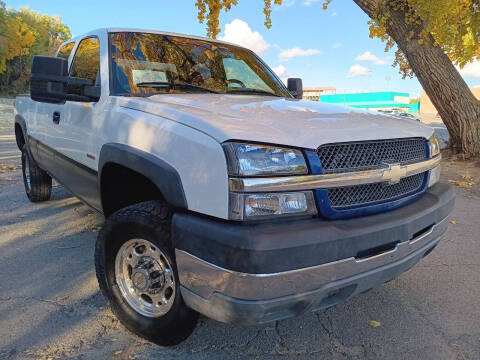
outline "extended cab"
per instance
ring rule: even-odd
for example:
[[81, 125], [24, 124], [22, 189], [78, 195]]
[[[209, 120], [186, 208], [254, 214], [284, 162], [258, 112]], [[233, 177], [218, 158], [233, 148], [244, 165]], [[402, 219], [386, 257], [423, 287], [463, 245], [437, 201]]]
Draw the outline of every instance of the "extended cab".
[[30, 201], [47, 201], [51, 195], [52, 177], [107, 219], [96, 243], [95, 262], [99, 286], [117, 317], [131, 330], [156, 343], [166, 345], [179, 343], [194, 330], [199, 312], [218, 321], [257, 324], [288, 318], [305, 312], [330, 307], [387, 282], [407, 270], [432, 251], [446, 232], [455, 197], [448, 185], [439, 183], [441, 157], [438, 141], [432, 129], [412, 120], [303, 100], [301, 79], [289, 79], [287, 88], [269, 67], [250, 50], [220, 41], [153, 31], [117, 29], [100, 29], [62, 44], [56, 57], [35, 57], [32, 67], [30, 96], [18, 96], [15, 108], [15, 132], [22, 159], [25, 189]]

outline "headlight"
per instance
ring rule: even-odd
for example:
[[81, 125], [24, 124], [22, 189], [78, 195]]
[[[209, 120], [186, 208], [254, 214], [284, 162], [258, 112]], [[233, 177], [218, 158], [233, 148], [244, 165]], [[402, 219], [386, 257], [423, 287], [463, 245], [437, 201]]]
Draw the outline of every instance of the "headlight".
[[230, 193], [230, 220], [252, 220], [283, 216], [302, 215], [314, 215], [317, 213], [312, 191], [305, 192], [275, 193], [256, 193], [252, 194], [234, 193]]
[[308, 174], [308, 169], [303, 155], [300, 150], [274, 146], [239, 143], [235, 143], [224, 143], [224, 147], [227, 158], [229, 174], [231, 176], [267, 176]]
[[440, 146], [439, 141], [437, 135], [433, 135], [429, 140], [429, 146], [430, 154], [430, 158], [432, 158], [437, 155], [440, 154]]

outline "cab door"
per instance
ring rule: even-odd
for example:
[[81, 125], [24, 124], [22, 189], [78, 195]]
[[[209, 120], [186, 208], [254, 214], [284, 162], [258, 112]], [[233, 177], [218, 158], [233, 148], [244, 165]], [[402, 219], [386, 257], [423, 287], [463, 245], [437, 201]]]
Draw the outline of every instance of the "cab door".
[[[56, 171], [56, 166], [54, 162], [54, 150], [57, 145], [57, 137], [56, 116], [65, 111], [65, 103], [56, 104], [43, 102], [38, 102], [32, 101], [33, 106], [33, 110], [29, 116], [29, 125], [30, 145], [35, 159], [42, 168], [55, 175]], [[76, 41], [73, 41], [61, 46], [56, 56], [69, 60]]]
[[[57, 120], [55, 124], [56, 147], [55, 162], [60, 170], [54, 176], [78, 197], [97, 209], [101, 209], [98, 188], [98, 181], [95, 156], [89, 152], [97, 135], [95, 131], [95, 121], [103, 111], [104, 101], [74, 101], [68, 100], [65, 104], [62, 111], [57, 115]], [[89, 36], [79, 42], [70, 66], [70, 76], [92, 80], [96, 86], [101, 87], [100, 78], [100, 40], [95, 36]], [[71, 85], [68, 90], [68, 94], [82, 95], [80, 86]]]

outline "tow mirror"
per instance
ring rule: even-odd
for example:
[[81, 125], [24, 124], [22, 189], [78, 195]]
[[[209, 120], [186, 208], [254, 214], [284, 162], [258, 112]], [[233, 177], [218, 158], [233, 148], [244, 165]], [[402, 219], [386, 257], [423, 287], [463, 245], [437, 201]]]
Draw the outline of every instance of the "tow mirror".
[[289, 91], [294, 97], [298, 99], [302, 99], [303, 93], [303, 88], [302, 79], [298, 78], [288, 78], [287, 82], [287, 86]]
[[62, 58], [56, 57], [38, 56], [34, 56], [31, 71], [30, 83], [31, 93], [31, 99], [35, 101], [51, 103], [61, 103], [65, 102], [67, 94], [68, 76], [68, 61]]
[[[30, 81], [31, 95], [31, 99], [35, 101], [50, 103], [63, 103], [67, 100], [76, 101], [98, 101], [100, 94], [100, 87], [96, 87], [92, 80], [73, 77], [68, 76], [68, 61], [59, 57], [34, 56], [32, 66]], [[79, 94], [70, 94], [68, 91], [71, 85], [80, 87]]]

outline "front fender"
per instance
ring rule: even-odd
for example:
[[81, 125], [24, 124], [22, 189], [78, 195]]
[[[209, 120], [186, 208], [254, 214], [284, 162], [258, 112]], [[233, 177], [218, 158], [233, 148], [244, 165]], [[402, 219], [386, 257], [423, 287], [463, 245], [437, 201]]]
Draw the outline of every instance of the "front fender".
[[102, 179], [102, 170], [108, 163], [112, 163], [123, 166], [144, 176], [157, 186], [167, 202], [175, 207], [187, 209], [188, 206], [180, 176], [176, 170], [166, 162], [151, 154], [124, 144], [114, 143], [106, 143], [101, 149], [98, 168], [99, 170], [99, 179]]

